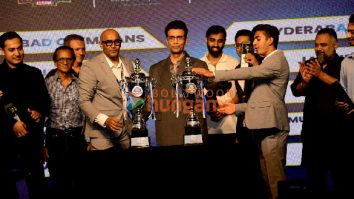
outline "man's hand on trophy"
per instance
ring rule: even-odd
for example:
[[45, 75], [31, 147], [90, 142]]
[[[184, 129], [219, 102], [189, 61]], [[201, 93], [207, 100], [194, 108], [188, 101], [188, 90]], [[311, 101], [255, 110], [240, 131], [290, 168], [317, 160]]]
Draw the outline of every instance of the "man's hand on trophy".
[[192, 68], [192, 72], [197, 74], [202, 75], [206, 77], [209, 77], [210, 78], [215, 76], [213, 72], [208, 70], [204, 68]]
[[255, 55], [251, 53], [247, 53], [244, 57], [245, 62], [251, 64], [253, 66], [259, 65], [259, 63]]
[[236, 104], [232, 103], [225, 103], [223, 106], [216, 110], [219, 112], [225, 114], [234, 114], [236, 111]]
[[119, 118], [113, 117], [109, 117], [105, 122], [105, 124], [107, 128], [108, 129], [114, 132], [118, 132], [121, 131], [122, 127], [123, 127], [123, 123], [122, 120], [117, 119]]
[[218, 111], [214, 112], [208, 112], [208, 113], [210, 116], [211, 120], [217, 122], [221, 120], [226, 114], [222, 113]]

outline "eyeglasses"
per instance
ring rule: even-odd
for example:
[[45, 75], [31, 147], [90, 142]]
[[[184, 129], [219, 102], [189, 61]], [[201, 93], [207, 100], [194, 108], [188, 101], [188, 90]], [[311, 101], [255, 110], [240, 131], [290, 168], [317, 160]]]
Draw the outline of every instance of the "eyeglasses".
[[100, 41], [107, 46], [109, 46], [109, 47], [113, 45], [114, 44], [116, 46], [121, 46], [122, 40], [121, 39], [117, 39], [117, 40], [112, 41], [114, 40], [112, 40]]
[[169, 36], [166, 38], [170, 41], [173, 41], [177, 39], [177, 41], [181, 41], [184, 40], [184, 36]]
[[346, 32], [351, 34], [354, 35], [354, 29], [347, 29]]
[[242, 47], [242, 43], [235, 43], [234, 47], [237, 48], [241, 48]]
[[61, 57], [63, 58], [59, 58], [58, 57], [57, 62], [65, 63], [63, 62], [72, 62], [73, 60], [73, 58], [67, 58]]

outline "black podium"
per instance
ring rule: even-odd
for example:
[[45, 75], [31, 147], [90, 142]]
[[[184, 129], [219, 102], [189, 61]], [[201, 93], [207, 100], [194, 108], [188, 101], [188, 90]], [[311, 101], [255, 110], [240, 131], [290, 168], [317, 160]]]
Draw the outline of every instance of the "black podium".
[[206, 196], [210, 194], [217, 194], [218, 196], [245, 195], [249, 198], [265, 198], [264, 190], [264, 186], [262, 182], [258, 159], [253, 151], [236, 144], [223, 146], [194, 145], [186, 146], [157, 147], [140, 148], [118, 151], [98, 151], [89, 154], [83, 171], [81, 189], [83, 194], [102, 196], [103, 193], [108, 195], [102, 198], [108, 198], [119, 195], [120, 190], [128, 191], [137, 194], [158, 194], [163, 191], [173, 194], [192, 194], [202, 196]]

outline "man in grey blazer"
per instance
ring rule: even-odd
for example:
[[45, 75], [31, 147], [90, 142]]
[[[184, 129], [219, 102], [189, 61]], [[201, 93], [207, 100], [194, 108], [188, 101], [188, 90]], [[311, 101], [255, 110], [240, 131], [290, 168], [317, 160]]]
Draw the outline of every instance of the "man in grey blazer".
[[277, 50], [279, 32], [276, 27], [266, 24], [261, 24], [254, 27], [252, 31], [254, 34], [254, 40], [253, 44], [255, 49], [259, 55], [264, 57], [263, 63], [259, 64], [253, 54], [248, 53], [244, 59], [255, 67], [241, 68], [235, 69], [231, 71], [216, 71], [215, 74], [209, 71], [201, 69], [193, 69], [194, 72], [201, 74], [207, 77], [215, 77], [215, 81], [232, 80], [230, 79], [238, 80], [253, 79], [255, 84], [253, 90], [247, 103], [235, 104], [229, 103], [218, 111], [228, 114], [240, 112], [245, 112], [245, 123], [248, 129], [254, 129], [254, 135], [259, 143], [261, 168], [270, 198], [275, 199], [278, 195], [278, 182], [286, 179], [285, 172], [287, 138], [289, 130], [289, 125], [287, 111], [284, 99], [287, 87], [289, 75], [289, 65], [282, 51]]
[[119, 55], [121, 45], [122, 41], [120, 36], [116, 30], [112, 29], [106, 29], [101, 33], [99, 46], [103, 51], [103, 53], [84, 63], [79, 74], [79, 105], [86, 117], [86, 123], [84, 132], [86, 139], [89, 143], [89, 150], [106, 150], [114, 147], [124, 149], [129, 148], [130, 144], [129, 132], [130, 134], [131, 121], [126, 113], [126, 99], [120, 88], [119, 81], [133, 73], [133, 61]]

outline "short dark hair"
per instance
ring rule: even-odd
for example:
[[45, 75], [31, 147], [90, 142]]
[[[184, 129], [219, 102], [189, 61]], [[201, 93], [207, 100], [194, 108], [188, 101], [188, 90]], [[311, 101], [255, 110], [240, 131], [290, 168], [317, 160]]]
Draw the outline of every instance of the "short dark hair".
[[5, 45], [5, 41], [8, 40], [16, 38], [20, 39], [21, 43], [23, 43], [23, 39], [14, 31], [11, 31], [3, 33], [0, 37], [0, 48], [4, 49]]
[[168, 35], [168, 31], [171, 29], [180, 29], [184, 30], [184, 36], [187, 37], [188, 33], [188, 29], [186, 25], [183, 21], [179, 20], [175, 20], [168, 23], [168, 24], [165, 28], [165, 34], [166, 38]]
[[58, 51], [63, 50], [68, 50], [70, 51], [72, 55], [71, 57], [73, 60], [74, 62], [76, 58], [75, 55], [74, 51], [71, 47], [67, 46], [60, 46], [56, 48], [53, 54], [53, 58], [52, 56], [54, 62], [56, 62], [58, 57]]
[[227, 35], [226, 32], [225, 28], [219, 25], [212, 25], [211, 28], [210, 26], [206, 32], [206, 37], [208, 37], [212, 34], [217, 34], [222, 33], [224, 36], [225, 39]]
[[320, 30], [317, 34], [318, 35], [324, 34], [328, 34], [329, 35], [337, 41], [338, 41], [337, 36], [337, 35], [334, 29], [330, 28], [324, 28]]
[[247, 36], [249, 37], [251, 42], [254, 40], [254, 35], [252, 31], [246, 29], [242, 29], [238, 31], [237, 31], [235, 35], [235, 42], [237, 38], [241, 36]]
[[350, 15], [349, 19], [349, 23], [354, 23], [354, 13]]
[[277, 47], [279, 40], [279, 32], [278, 28], [272, 25], [268, 24], [257, 24], [252, 30], [253, 34], [254, 34], [258, 31], [263, 31], [267, 37], [269, 37], [273, 38], [274, 47], [277, 48]]
[[73, 40], [79, 40], [84, 42], [84, 37], [80, 36], [82, 35], [72, 34], [67, 35], [64, 39], [64, 44], [62, 45], [67, 46], [71, 47], [70, 46], [70, 42]]

